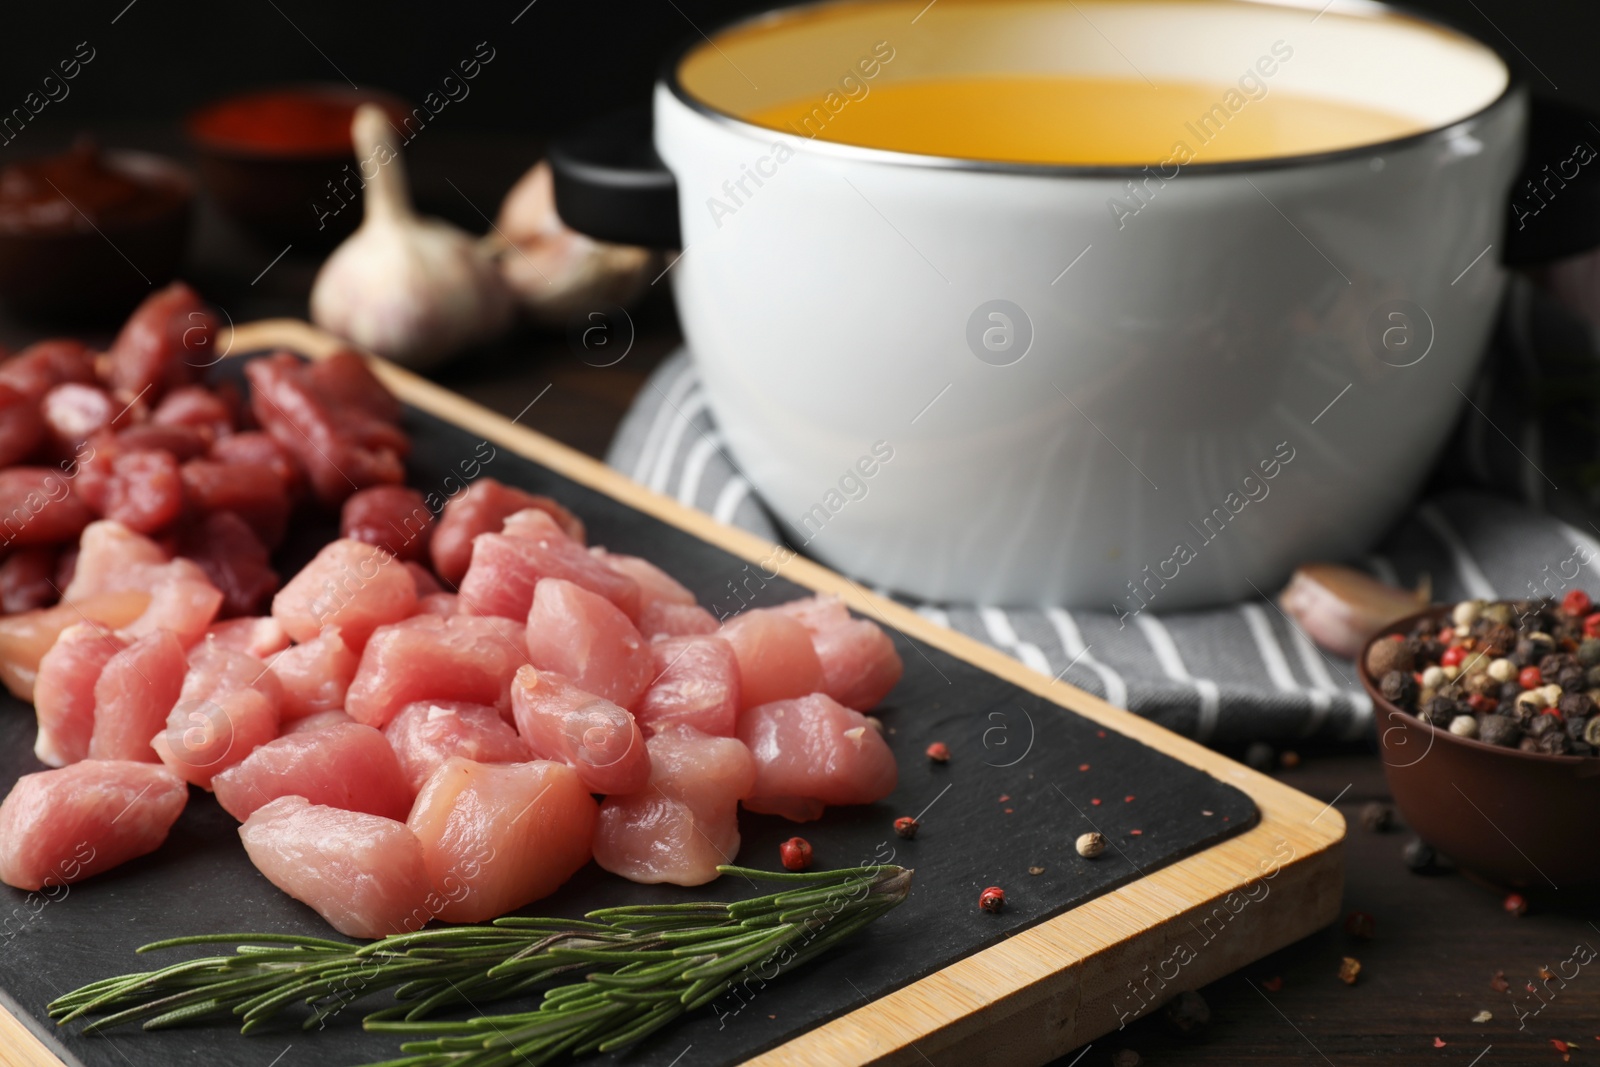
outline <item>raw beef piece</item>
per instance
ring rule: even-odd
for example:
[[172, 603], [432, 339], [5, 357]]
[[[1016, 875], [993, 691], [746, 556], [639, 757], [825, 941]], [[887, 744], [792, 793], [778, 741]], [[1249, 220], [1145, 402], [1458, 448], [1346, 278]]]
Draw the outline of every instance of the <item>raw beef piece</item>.
[[485, 764], [527, 762], [535, 758], [532, 751], [497, 709], [486, 705], [457, 701], [420, 701], [403, 708], [383, 730], [413, 791], [419, 790], [428, 777], [449, 758], [459, 756]]
[[0, 806], [0, 882], [28, 891], [78, 881], [155, 850], [162, 844], [187, 802], [188, 790], [183, 781], [162, 767], [148, 763], [111, 760], [87, 760], [65, 768], [22, 775]]
[[753, 788], [756, 777], [755, 763], [744, 744], [733, 738], [711, 736], [686, 725], [667, 725], [646, 742], [652, 765], [649, 787], [632, 795], [608, 797], [601, 806], [594, 849], [598, 865], [635, 882], [701, 885], [718, 877], [717, 865], [734, 862], [739, 846], [737, 804]]
[[17, 467], [0, 470], [0, 546], [26, 546], [55, 544], [76, 538], [95, 516], [88, 505], [74, 492], [71, 484], [62, 472], [52, 467]]
[[492, 478], [484, 477], [474, 482], [463, 492], [449, 500], [444, 507], [430, 546], [430, 554], [436, 571], [447, 583], [458, 584], [466, 573], [471, 557], [473, 540], [478, 534], [500, 532], [506, 519], [524, 509], [535, 508], [547, 511], [565, 534], [580, 545], [586, 540], [583, 525], [570, 511], [552, 499], [507, 486]]
[[518, 732], [540, 758], [559, 760], [572, 766], [590, 791], [607, 794], [637, 792], [649, 779], [650, 762], [641, 731], [630, 713], [613, 703], [581, 689], [559, 674], [525, 667], [518, 671], [512, 686], [512, 702]]
[[422, 492], [405, 486], [381, 485], [360, 490], [344, 502], [341, 512], [341, 536], [378, 546], [404, 561], [426, 560], [435, 518], [426, 505]]
[[739, 667], [731, 646], [718, 636], [702, 635], [659, 639], [651, 644], [653, 679], [636, 708], [635, 715], [640, 725], [647, 733], [673, 723], [685, 724], [711, 735], [733, 737], [740, 704]]
[[422, 843], [426, 867], [439, 900], [438, 917], [447, 922], [479, 922], [495, 918], [553, 893], [589, 860], [598, 805], [572, 768], [545, 760], [505, 765], [485, 765], [455, 756], [439, 767], [422, 787], [407, 823]]
[[345, 710], [358, 721], [380, 728], [405, 706], [420, 700], [461, 700], [509, 709], [511, 678], [527, 661], [522, 629], [503, 619], [464, 615], [449, 616], [419, 615], [379, 629], [368, 644], [346, 698]]
[[749, 609], [723, 623], [720, 634], [733, 648], [740, 668], [742, 709], [779, 700], [790, 699], [821, 691], [824, 683], [823, 669], [808, 631], [797, 621], [772, 609]]
[[757, 781], [744, 806], [753, 811], [782, 815], [797, 822], [820, 818], [825, 805], [870, 804], [889, 795], [898, 783], [895, 759], [881, 735], [860, 712], [844, 707], [822, 693], [766, 704], [745, 711], [739, 721], [738, 734], [756, 761]]
[[824, 683], [821, 690], [846, 707], [866, 712], [877, 706], [899, 680], [903, 672], [903, 664], [889, 636], [873, 621], [852, 617], [839, 597], [819, 596], [787, 602], [775, 609], [799, 622], [806, 628], [823, 669]]
[[94, 685], [93, 730], [88, 749], [88, 758], [160, 762], [151, 740], [165, 727], [168, 716], [179, 699], [187, 670], [184, 646], [170, 631], [158, 630], [125, 647], [108, 660]]
[[17, 549], [0, 564], [0, 614], [16, 614], [50, 606], [59, 600], [59, 587], [55, 581], [60, 552], [53, 546]]
[[53, 646], [41, 659], [34, 694], [38, 731], [34, 751], [37, 758], [48, 766], [59, 767], [88, 758], [94, 724], [96, 682], [107, 663], [128, 645], [126, 640], [93, 624], [80, 623], [67, 627]]
[[124, 324], [108, 352], [108, 380], [116, 397], [125, 405], [139, 398], [152, 405], [168, 390], [187, 384], [197, 376], [196, 368], [213, 362], [213, 335], [217, 324], [214, 316], [193, 290], [181, 282], [174, 282], [144, 300]]
[[296, 642], [310, 641], [326, 626], [339, 626], [347, 644], [359, 651], [376, 628], [408, 617], [416, 606], [416, 590], [412, 578], [393, 556], [377, 547], [349, 539], [339, 539], [327, 545], [281, 589], [272, 602], [272, 614]]
[[424, 908], [430, 889], [421, 843], [405, 823], [369, 814], [309, 803], [304, 797], [284, 796], [256, 810], [238, 831], [253, 864], [275, 886], [314, 909], [340, 933], [356, 938], [378, 938], [419, 929], [430, 917]]
[[535, 667], [567, 676], [579, 688], [631, 709], [654, 677], [649, 646], [623, 612], [605, 598], [557, 577], [540, 580], [527, 619], [526, 637], [529, 660]]
[[220, 805], [237, 819], [244, 820], [263, 805], [282, 796], [302, 796], [312, 803], [402, 820], [409, 812], [414, 794], [390, 745], [382, 733], [365, 725], [351, 723], [286, 735], [259, 746], [242, 761], [217, 774], [211, 783]]

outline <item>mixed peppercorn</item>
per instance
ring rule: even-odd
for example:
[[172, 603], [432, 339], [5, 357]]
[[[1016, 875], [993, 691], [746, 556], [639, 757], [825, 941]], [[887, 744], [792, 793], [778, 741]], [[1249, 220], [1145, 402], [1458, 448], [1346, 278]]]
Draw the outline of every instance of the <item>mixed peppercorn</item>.
[[1551, 599], [1527, 601], [1464, 601], [1455, 605], [1448, 617], [1422, 619], [1408, 632], [1377, 641], [1368, 649], [1365, 666], [1387, 700], [1432, 725], [1485, 743], [1551, 755], [1600, 755], [1600, 614], [1586, 593], [1573, 589], [1559, 604]]

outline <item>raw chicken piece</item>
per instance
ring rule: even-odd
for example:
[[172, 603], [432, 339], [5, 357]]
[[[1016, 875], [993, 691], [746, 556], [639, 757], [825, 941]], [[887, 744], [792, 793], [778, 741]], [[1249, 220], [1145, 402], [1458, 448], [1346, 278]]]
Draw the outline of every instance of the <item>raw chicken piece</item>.
[[733, 648], [740, 668], [742, 708], [749, 708], [774, 701], [795, 698], [821, 691], [824, 684], [823, 668], [813, 646], [809, 632], [797, 621], [772, 609], [749, 609], [726, 621], [719, 633]]
[[449, 758], [459, 756], [486, 764], [526, 762], [535, 758], [532, 751], [497, 709], [486, 705], [457, 701], [420, 701], [403, 708], [383, 730], [413, 791], [419, 790], [430, 775]]
[[257, 747], [277, 737], [283, 693], [281, 683], [263, 662], [241, 652], [202, 646], [192, 651], [180, 698], [167, 718], [167, 727], [151, 741], [163, 763], [185, 780], [210, 790], [213, 776], [243, 760]]
[[563, 532], [579, 545], [586, 539], [583, 525], [570, 511], [552, 499], [507, 486], [492, 478], [484, 477], [472, 483], [465, 491], [449, 500], [444, 507], [430, 546], [430, 554], [436, 571], [447, 583], [459, 583], [467, 571], [472, 552], [472, 542], [479, 534], [500, 532], [506, 519], [523, 509], [536, 508], [549, 512]]
[[281, 736], [310, 732], [335, 725], [355, 722], [342, 710], [330, 710], [312, 714], [291, 722], [284, 722]]
[[642, 558], [623, 554], [611, 553], [599, 546], [590, 549], [591, 553], [616, 572], [632, 579], [639, 586], [641, 610], [658, 603], [665, 603], [681, 605], [695, 605], [696, 600], [692, 592], [660, 568]]
[[375, 938], [420, 929], [431, 917], [426, 907], [430, 886], [420, 842], [405, 823], [369, 814], [314, 804], [299, 796], [284, 796], [256, 810], [238, 831], [253, 864], [275, 886], [314, 909], [340, 933], [356, 938]]
[[38, 733], [34, 748], [35, 756], [48, 766], [59, 767], [87, 758], [94, 726], [95, 694], [96, 682], [106, 664], [129, 644], [126, 640], [93, 624], [77, 624], [65, 628], [54, 646], [41, 658], [34, 696]]
[[11, 693], [24, 701], [33, 702], [35, 681], [41, 659], [56, 642], [61, 632], [69, 626], [87, 621], [115, 630], [138, 618], [148, 607], [150, 598], [147, 593], [132, 590], [87, 597], [51, 607], [0, 618], [0, 679]]
[[133, 761], [87, 760], [64, 768], [22, 775], [0, 806], [0, 882], [28, 891], [78, 881], [155, 850], [162, 844], [187, 802], [188, 788], [176, 775], [157, 765]]
[[291, 721], [322, 712], [343, 709], [349, 687], [356, 673], [361, 658], [346, 644], [339, 627], [328, 627], [311, 640], [284, 650], [271, 659], [270, 667], [281, 683], [283, 691], [282, 720]]
[[197, 563], [184, 559], [169, 560], [160, 545], [123, 525], [108, 519], [91, 523], [82, 534], [72, 580], [63, 592], [63, 600], [74, 603], [101, 594], [136, 590], [150, 595], [147, 609], [123, 628], [124, 635], [137, 638], [160, 629], [172, 630], [187, 647], [199, 639], [215, 617], [224, 598]]
[[310, 641], [326, 626], [339, 626], [346, 642], [354, 649], [360, 650], [377, 627], [406, 618], [414, 610], [417, 598], [413, 579], [394, 557], [378, 547], [349, 539], [339, 539], [325, 546], [314, 559], [282, 588], [273, 600], [272, 614], [296, 642]]
[[198, 641], [216, 617], [225, 597], [194, 562], [186, 559], [175, 559], [169, 563], [150, 568], [138, 580], [147, 581], [150, 594], [149, 605], [141, 615], [122, 629], [121, 634], [135, 639], [162, 629], [173, 632], [186, 647]]
[[658, 601], [641, 609], [638, 627], [642, 635], [649, 639], [668, 637], [715, 634], [719, 628], [718, 620], [707, 610], [697, 605], [686, 605]]
[[472, 562], [459, 587], [464, 610], [475, 614], [504, 616], [525, 621], [533, 599], [535, 585], [544, 577], [562, 578], [602, 596], [618, 606], [631, 619], [638, 616], [639, 588], [633, 580], [615, 572], [565, 535], [544, 512], [528, 510], [512, 518], [526, 517], [542, 529], [538, 537], [491, 533], [481, 535], [473, 541]]
[[903, 673], [903, 664], [889, 636], [873, 621], [852, 617], [839, 597], [819, 595], [786, 603], [775, 609], [801, 623], [810, 634], [813, 646], [822, 665], [824, 681], [821, 691], [845, 706], [864, 712], [876, 707], [892, 689]]
[[423, 785], [407, 822], [422, 844], [426, 866], [436, 892], [445, 898], [436, 914], [446, 922], [479, 922], [495, 918], [553, 893], [589, 860], [598, 805], [572, 768], [545, 760], [505, 765], [486, 765], [456, 756], [442, 764]]
[[0, 470], [0, 547], [54, 544], [76, 538], [94, 516], [88, 505], [75, 493], [67, 477], [55, 468], [18, 466]]
[[594, 847], [595, 860], [601, 867], [636, 882], [699, 885], [716, 879], [718, 864], [733, 863], [740, 844], [737, 822], [737, 803], [753, 788], [756, 778], [755, 763], [744, 744], [733, 738], [709, 736], [687, 725], [668, 724], [646, 742], [652, 766], [649, 787], [636, 794], [608, 797], [601, 806]]
[[643, 788], [650, 775], [650, 762], [641, 731], [630, 713], [617, 705], [581, 689], [559, 674], [526, 666], [517, 672], [511, 689], [517, 731], [539, 757], [571, 764], [590, 791], [607, 794], [635, 792]]
[[204, 640], [209, 645], [244, 652], [264, 661], [289, 647], [290, 639], [277, 620], [269, 616], [252, 616], [232, 619], [214, 624], [207, 629]]
[[93, 729], [87, 758], [160, 762], [150, 740], [165, 727], [168, 716], [179, 699], [188, 667], [183, 645], [171, 631], [158, 630], [126, 646], [106, 663], [94, 685]]
[[404, 706], [420, 700], [462, 700], [509, 709], [511, 678], [527, 661], [522, 629], [503, 619], [464, 615], [449, 616], [419, 615], [379, 629], [368, 644], [346, 698], [345, 710], [356, 720], [381, 729]]
[[825, 805], [869, 804], [888, 796], [897, 785], [897, 768], [892, 751], [864, 716], [821, 693], [797, 699], [764, 704], [742, 713], [737, 732], [756, 761], [757, 780], [752, 793], [743, 803], [752, 811], [782, 815], [797, 822], [820, 818]]
[[452, 616], [460, 613], [460, 599], [458, 595], [445, 592], [427, 594], [419, 598], [416, 614], [428, 614], [442, 616]]
[[412, 561], [405, 561], [405, 568], [412, 578], [420, 601], [426, 597], [446, 592], [435, 576], [423, 564]]
[[631, 709], [657, 673], [652, 669], [650, 647], [622, 611], [605, 598], [557, 577], [540, 580], [527, 619], [526, 637], [529, 661], [536, 667], [564, 675], [581, 689]]
[[710, 735], [733, 737], [740, 704], [740, 681], [738, 663], [731, 646], [719, 636], [702, 635], [659, 639], [651, 644], [653, 680], [634, 711], [641, 728], [648, 733], [674, 723], [683, 723]]
[[285, 796], [301, 796], [313, 803], [401, 820], [409, 813], [414, 792], [384, 734], [370, 727], [352, 723], [288, 734], [257, 747], [242, 761], [217, 774], [211, 783], [219, 804], [241, 822], [267, 802]]
[[63, 590], [64, 599], [72, 601], [111, 591], [136, 587], [133, 576], [168, 562], [170, 556], [156, 542], [115, 521], [101, 520], [87, 525], [79, 540], [79, 550], [71, 582]]

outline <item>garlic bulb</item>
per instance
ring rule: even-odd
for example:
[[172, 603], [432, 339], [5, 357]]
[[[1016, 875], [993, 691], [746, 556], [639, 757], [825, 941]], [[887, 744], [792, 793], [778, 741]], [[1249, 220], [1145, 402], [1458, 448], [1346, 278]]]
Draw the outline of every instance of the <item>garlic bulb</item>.
[[370, 104], [359, 107], [352, 122], [352, 138], [364, 181], [364, 217], [360, 227], [333, 252], [318, 273], [311, 295], [311, 317], [317, 324], [387, 358], [416, 368], [430, 365], [469, 346], [498, 336], [511, 324], [512, 299], [491, 258], [473, 236], [443, 221], [418, 217], [410, 202], [404, 167], [389, 120], [382, 109]]
[[1315, 643], [1332, 653], [1353, 660], [1367, 640], [1390, 623], [1428, 607], [1432, 591], [1426, 576], [1415, 591], [1401, 590], [1378, 581], [1359, 571], [1335, 564], [1315, 563], [1298, 567], [1279, 597], [1283, 609]]
[[547, 326], [564, 326], [573, 314], [631, 302], [640, 295], [659, 266], [659, 257], [648, 249], [598, 242], [565, 226], [555, 211], [552, 173], [548, 163], [540, 161], [515, 184], [503, 201], [495, 228], [484, 240], [487, 248], [496, 255], [502, 276], [530, 318]]

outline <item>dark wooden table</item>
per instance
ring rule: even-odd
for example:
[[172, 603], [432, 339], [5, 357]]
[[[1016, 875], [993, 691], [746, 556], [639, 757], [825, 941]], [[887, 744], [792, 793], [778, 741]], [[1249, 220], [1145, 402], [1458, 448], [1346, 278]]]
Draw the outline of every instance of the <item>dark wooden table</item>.
[[[1563, 1060], [1552, 1039], [1572, 1043], [1571, 1063], [1600, 1062], [1600, 959], [1587, 965], [1569, 982], [1540, 980], [1540, 967], [1556, 970], [1580, 946], [1600, 946], [1600, 907], [1592, 900], [1535, 900], [1533, 910], [1519, 918], [1503, 910], [1501, 894], [1453, 873], [1415, 875], [1401, 862], [1406, 832], [1373, 833], [1360, 826], [1361, 805], [1387, 796], [1379, 760], [1369, 751], [1302, 752], [1298, 767], [1278, 772], [1286, 782], [1336, 806], [1349, 823], [1345, 912], [1362, 911], [1376, 919], [1376, 937], [1360, 942], [1336, 926], [1199, 990], [1210, 1008], [1210, 1024], [1184, 1037], [1157, 1012], [1062, 1058], [1055, 1067], [1109, 1065], [1125, 1049], [1154, 1064], [1431, 1063], [1471, 1065], [1558, 1064]], [[563, 333], [527, 331], [435, 373], [436, 380], [500, 412], [522, 416], [523, 423], [598, 457], [648, 374], [679, 341], [665, 281], [632, 313], [633, 345], [623, 360], [605, 368], [591, 366]], [[279, 315], [303, 316], [317, 258], [294, 250], [272, 263], [280, 249], [252, 242], [203, 204], [187, 276], [236, 321]], [[491, 215], [505, 188], [538, 156], [539, 145], [514, 138], [447, 138], [442, 131], [413, 160], [415, 185], [424, 209], [482, 229], [480, 210]], [[15, 346], [51, 332], [50, 325], [0, 318], [0, 344]], [[131, 131], [110, 143], [182, 152], [170, 134], [161, 130]], [[1354, 986], [1337, 977], [1344, 956], [1359, 958], [1362, 970]], [[1600, 832], [1572, 847], [1600, 848]], [[1508, 989], [1493, 989], [1496, 971], [1503, 971]]]

